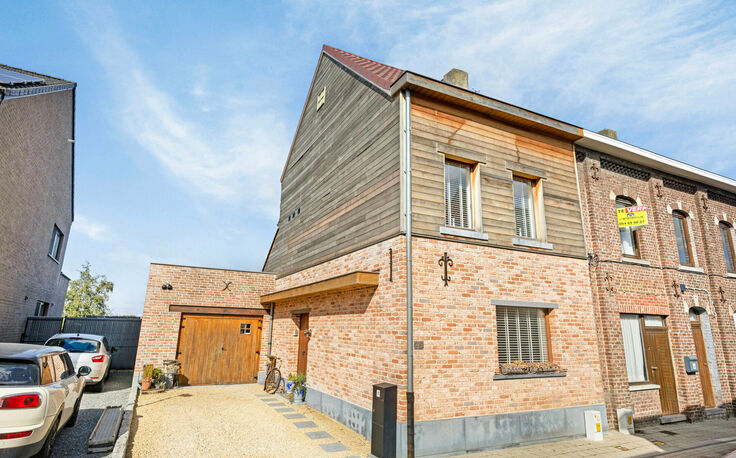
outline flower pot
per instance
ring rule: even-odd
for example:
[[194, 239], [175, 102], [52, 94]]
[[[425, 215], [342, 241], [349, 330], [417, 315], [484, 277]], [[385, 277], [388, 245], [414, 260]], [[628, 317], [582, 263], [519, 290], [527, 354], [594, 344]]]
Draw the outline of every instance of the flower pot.
[[151, 384], [152, 382], [151, 378], [143, 378], [141, 381], [141, 389], [145, 391], [145, 390], [149, 390], [151, 388]]
[[293, 394], [293, 402], [295, 405], [299, 405], [304, 403], [304, 400], [306, 392], [303, 387], [294, 387]]
[[286, 390], [286, 394], [291, 394], [294, 388], [294, 382], [292, 381], [287, 381], [285, 384]]

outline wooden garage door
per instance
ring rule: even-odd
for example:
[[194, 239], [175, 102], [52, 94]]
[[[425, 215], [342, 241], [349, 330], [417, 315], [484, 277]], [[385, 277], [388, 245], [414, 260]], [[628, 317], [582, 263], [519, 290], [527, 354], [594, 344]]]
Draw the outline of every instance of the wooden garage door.
[[260, 317], [183, 314], [179, 338], [178, 360], [181, 364], [181, 373], [185, 384], [194, 385], [248, 383], [256, 382], [257, 378], [262, 322]]

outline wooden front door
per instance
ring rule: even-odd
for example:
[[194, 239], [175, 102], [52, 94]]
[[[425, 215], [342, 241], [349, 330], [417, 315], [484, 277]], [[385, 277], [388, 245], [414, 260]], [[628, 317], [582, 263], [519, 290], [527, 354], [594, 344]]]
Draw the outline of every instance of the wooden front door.
[[261, 336], [262, 317], [205, 315], [183, 314], [179, 338], [178, 360], [181, 364], [181, 374], [185, 383], [191, 385], [250, 383], [257, 381], [257, 375]]
[[301, 314], [299, 321], [298, 353], [297, 366], [297, 373], [306, 375], [307, 371], [308, 343], [309, 337], [307, 331], [309, 328], [309, 314]]
[[706, 351], [700, 322], [692, 321], [691, 322], [692, 331], [696, 349], [696, 355], [698, 359], [699, 372], [705, 406], [707, 408], [711, 408], [715, 407], [715, 403], [713, 391], [711, 383]]
[[651, 382], [660, 386], [659, 392], [662, 411], [663, 415], [679, 414], [679, 408], [677, 396], [674, 372], [670, 351], [667, 328], [663, 327], [646, 327], [644, 334], [645, 354], [649, 379]]

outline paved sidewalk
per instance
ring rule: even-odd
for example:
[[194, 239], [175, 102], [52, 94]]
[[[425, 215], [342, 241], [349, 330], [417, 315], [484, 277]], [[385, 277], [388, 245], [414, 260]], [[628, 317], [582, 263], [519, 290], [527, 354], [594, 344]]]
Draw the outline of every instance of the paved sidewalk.
[[605, 457], [623, 457], [632, 456], [643, 457], [660, 456], [683, 457], [707, 457], [720, 458], [736, 451], [736, 420], [711, 420], [701, 422], [651, 426], [640, 428], [635, 436], [616, 432], [605, 433], [603, 442], [595, 442], [584, 439], [578, 439], [540, 444], [478, 453], [473, 455], [477, 457], [518, 457], [551, 456], [582, 457], [596, 456]]

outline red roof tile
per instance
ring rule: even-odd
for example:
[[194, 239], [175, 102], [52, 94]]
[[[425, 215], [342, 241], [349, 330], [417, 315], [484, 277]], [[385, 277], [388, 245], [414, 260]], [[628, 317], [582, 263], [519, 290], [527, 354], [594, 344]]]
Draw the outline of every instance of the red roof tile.
[[323, 52], [324, 52], [352, 70], [383, 89], [388, 90], [395, 81], [399, 79], [404, 72], [403, 70], [361, 57], [327, 45], [323, 45]]

